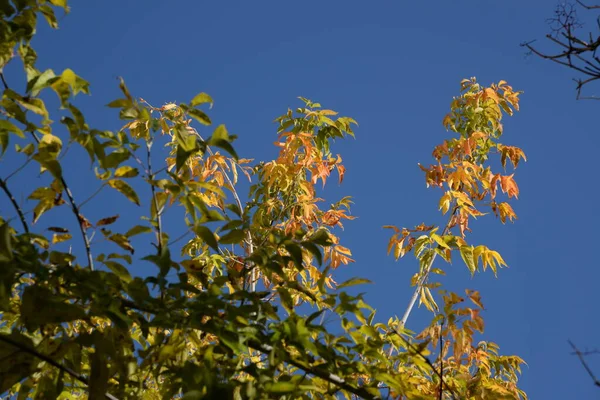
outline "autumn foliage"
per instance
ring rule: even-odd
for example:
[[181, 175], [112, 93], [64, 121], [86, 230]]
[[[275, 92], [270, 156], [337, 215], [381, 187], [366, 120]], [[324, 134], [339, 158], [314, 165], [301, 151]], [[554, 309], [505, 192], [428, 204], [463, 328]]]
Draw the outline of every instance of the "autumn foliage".
[[[5, 41], [0, 49], [2, 66], [19, 58], [25, 67], [24, 76], [2, 77], [5, 84], [0, 105], [0, 142], [4, 156], [20, 163], [1, 167], [0, 184], [12, 212], [3, 206], [0, 224], [0, 392], [21, 398], [108, 399], [218, 398], [251, 399], [283, 398], [525, 399], [517, 384], [523, 359], [501, 355], [496, 343], [473, 339], [484, 331], [481, 294], [468, 288], [463, 295], [443, 291], [432, 277], [445, 271], [432, 265], [438, 256], [447, 263], [460, 256], [471, 273], [507, 265], [498, 252], [468, 241], [471, 220], [492, 213], [503, 223], [517, 219], [510, 202], [520, 195], [513, 170], [525, 156], [519, 148], [501, 144], [503, 115], [518, 110], [519, 94], [503, 81], [485, 88], [472, 79], [465, 80], [442, 125], [454, 134], [433, 150], [434, 164], [422, 167], [427, 185], [442, 189], [439, 208], [449, 219], [444, 227], [423, 224], [411, 229], [394, 227], [388, 250], [398, 259], [412, 252], [420, 264], [412, 282], [416, 290], [403, 318], [380, 319], [360, 295], [350, 294], [345, 288], [369, 282], [358, 277], [338, 284], [334, 270], [355, 261], [335, 229], [356, 218], [350, 214], [351, 197], [343, 197], [327, 207], [317, 192], [330, 181], [342, 183], [346, 171], [341, 156], [333, 151], [334, 142], [354, 135], [355, 121], [302, 97], [301, 106], [277, 118], [276, 158], [261, 162], [239, 157], [233, 145], [236, 137], [223, 124], [209, 131], [212, 97], [202, 92], [186, 103], [152, 104], [132, 94], [121, 79], [120, 97], [108, 104], [124, 123], [117, 132], [90, 127], [74, 101], [76, 94], [89, 92], [89, 83], [72, 71], [37, 70], [35, 52], [30, 44], [39, 15], [56, 27], [55, 9], [67, 7], [63, 1], [14, 2], [0, 11]], [[66, 148], [85, 153], [92, 167], [87, 185], [95, 185], [92, 196], [82, 202], [84, 188], [70, 185], [64, 172], [70, 166]], [[416, 299], [434, 314], [430, 324], [417, 335], [406, 326]], [[23, 164], [41, 174], [43, 185], [15, 181]], [[129, 199], [131, 208], [119, 208], [105, 201], [91, 209], [98, 193]], [[60, 124], [52, 122], [46, 95], [52, 92], [58, 95]], [[497, 157], [504, 171], [491, 170], [490, 159]], [[52, 212], [70, 216], [58, 227]], [[240, 194], [240, 179], [249, 181], [249, 191]], [[25, 191], [27, 202], [18, 202], [14, 191]], [[137, 277], [132, 271], [141, 264], [147, 273]], [[179, 210], [184, 210], [178, 224], [172, 223]], [[12, 79], [24, 79], [26, 85], [13, 85]], [[25, 86], [23, 94], [12, 89]]]

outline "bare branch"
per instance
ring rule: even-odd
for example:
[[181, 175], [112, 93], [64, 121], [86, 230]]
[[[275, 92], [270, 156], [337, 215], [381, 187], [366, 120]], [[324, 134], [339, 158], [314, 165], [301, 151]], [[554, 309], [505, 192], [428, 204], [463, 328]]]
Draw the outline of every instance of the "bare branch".
[[569, 340], [569, 343], [573, 349], [575, 354], [577, 355], [581, 363], [593, 381], [594, 385], [600, 387], [600, 382], [596, 377], [591, 369], [588, 365], [584, 357], [584, 354], [578, 350], [578, 349], [574, 344], [574, 343]]
[[19, 217], [25, 232], [29, 234], [29, 228], [22, 210], [14, 197], [10, 191], [6, 183], [6, 181], [0, 178], [0, 186], [7, 196], [11, 202], [17, 213]]
[[578, 4], [585, 8], [589, 10], [592, 9], [600, 9], [600, 5], [585, 5], [582, 1], [578, 0], [576, 0]]
[[[162, 210], [158, 206], [158, 202], [154, 183], [150, 181], [153, 202], [156, 213], [156, 224], [157, 246], [158, 252], [161, 253], [163, 248], [162, 243], [162, 221], [161, 214]], [[153, 182], [154, 179], [154, 174], [152, 173], [151, 154], [152, 141], [146, 141], [147, 155], [147, 160], [148, 166], [147, 171], [148, 179]]]
[[[587, 79], [574, 79], [576, 86], [577, 99], [599, 99], [595, 96], [582, 96], [582, 90], [585, 85], [594, 81], [600, 79], [600, 58], [595, 54], [600, 47], [600, 32], [595, 34], [589, 33], [589, 40], [584, 40], [585, 36], [576, 34], [576, 30], [584, 26], [577, 17], [576, 4], [558, 4], [552, 18], [547, 20], [552, 32], [545, 37], [562, 50], [555, 53], [545, 53], [532, 45], [533, 41], [522, 43], [521, 46], [529, 50], [528, 54], [534, 54], [539, 57], [553, 62], [574, 70], [588, 77]], [[600, 9], [600, 5], [589, 6], [578, 0], [577, 4], [587, 10]], [[597, 21], [600, 30], [600, 17]]]

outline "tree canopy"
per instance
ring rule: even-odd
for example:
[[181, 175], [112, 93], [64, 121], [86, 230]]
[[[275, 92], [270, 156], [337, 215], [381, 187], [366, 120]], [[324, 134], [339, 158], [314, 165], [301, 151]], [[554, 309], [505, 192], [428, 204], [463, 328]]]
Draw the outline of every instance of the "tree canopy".
[[[445, 292], [434, 277], [445, 272], [442, 262], [461, 261], [472, 274], [489, 269], [496, 275], [506, 263], [498, 252], [468, 240], [471, 219], [493, 213], [503, 223], [517, 218], [510, 202], [520, 194], [513, 171], [525, 156], [520, 148], [502, 144], [502, 118], [518, 109], [520, 93], [503, 81], [483, 87], [473, 78], [464, 80], [442, 124], [451, 135], [433, 150], [431, 166], [421, 166], [428, 186], [441, 189], [439, 209], [449, 219], [444, 226], [423, 224], [409, 229], [389, 225], [392, 234], [387, 251], [397, 259], [413, 253], [420, 265], [411, 282], [416, 290], [402, 318], [379, 316], [351, 286], [369, 284], [365, 278], [336, 282], [335, 270], [354, 261], [339, 228], [353, 219], [349, 195], [326, 206], [320, 188], [335, 179], [342, 184], [345, 172], [342, 157], [334, 151], [336, 141], [355, 135], [356, 121], [305, 98], [276, 119], [277, 151], [274, 160], [256, 161], [239, 157], [234, 135], [223, 125], [212, 127], [209, 110], [214, 100], [204, 92], [185, 102], [154, 105], [129, 92], [124, 79], [119, 82], [120, 97], [107, 103], [123, 122], [117, 132], [89, 126], [75, 96], [90, 93], [90, 83], [69, 68], [61, 72], [36, 69], [37, 54], [31, 44], [39, 17], [56, 29], [56, 11], [68, 12], [65, 0], [14, 0], [0, 3], [0, 68], [15, 62], [23, 63], [24, 75], [2, 78], [0, 142], [2, 156], [12, 164], [3, 163], [0, 186], [13, 208], [0, 215], [0, 391], [21, 399], [174, 398], [264, 399], [269, 398], [526, 399], [517, 385], [523, 359], [500, 354], [498, 344], [485, 340], [481, 293], [467, 289], [462, 293]], [[81, 200], [79, 188], [70, 185], [63, 171], [76, 167], [69, 157], [78, 150], [88, 157], [89, 185], [97, 188], [96, 195]], [[419, 333], [409, 330], [408, 319], [416, 301], [432, 312], [431, 324]], [[25, 203], [11, 190], [23, 167], [37, 167], [41, 180], [20, 183], [29, 189]], [[70, 214], [62, 226], [45, 226], [43, 217], [65, 209]], [[95, 222], [86, 218], [86, 209], [94, 204], [106, 215]], [[98, 193], [109, 193], [116, 201], [96, 203]], [[148, 274], [133, 276], [131, 266], [143, 264]], [[132, 207], [123, 208], [120, 198], [128, 199]]]

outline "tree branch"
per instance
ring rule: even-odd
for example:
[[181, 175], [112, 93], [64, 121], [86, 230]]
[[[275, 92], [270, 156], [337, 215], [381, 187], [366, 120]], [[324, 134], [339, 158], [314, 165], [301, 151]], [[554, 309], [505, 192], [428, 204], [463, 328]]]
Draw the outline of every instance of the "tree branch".
[[574, 344], [574, 343], [569, 340], [569, 343], [573, 349], [575, 354], [577, 355], [581, 363], [588, 374], [593, 381], [594, 385], [600, 387], [600, 381], [598, 380], [593, 372], [585, 360], [584, 355]]
[[[528, 54], [534, 54], [540, 58], [545, 59], [574, 70], [590, 78], [586, 79], [575, 79], [577, 99], [600, 99], [596, 96], [581, 96], [583, 86], [600, 78], [600, 58], [596, 56], [596, 52], [600, 47], [600, 35], [589, 33], [589, 40], [583, 40], [583, 36], [576, 35], [575, 30], [584, 26], [578, 21], [575, 4], [559, 4], [555, 10], [553, 18], [547, 20], [551, 27], [551, 33], [545, 36], [562, 50], [555, 54], [545, 53], [532, 46], [533, 41], [521, 43], [521, 46], [528, 49]], [[579, 0], [575, 1], [586, 10], [600, 9], [600, 5], [588, 6]], [[600, 17], [597, 21], [600, 28]]]
[[19, 217], [25, 232], [29, 234], [29, 229], [24, 215], [19, 205], [7, 186], [6, 181], [0, 178], [0, 186], [7, 196], [11, 202], [17, 213]]
[[[76, 203], [74, 199], [73, 195], [62, 174], [61, 173], [60, 180], [62, 185], [66, 193], [73, 212], [76, 216], [82, 237], [84, 241], [85, 248], [88, 262], [88, 267], [92, 270], [94, 270], [93, 257], [92, 257], [90, 241], [85, 229], [84, 220]], [[31, 131], [31, 134], [38, 145], [40, 141], [35, 132]]]
[[[157, 247], [159, 254], [162, 252], [162, 227], [161, 210], [159, 210], [158, 203], [156, 195], [155, 186], [153, 182], [151, 182], [151, 189], [153, 202], [156, 213], [156, 225], [157, 243], [158, 241]], [[146, 141], [147, 155], [147, 161], [148, 165], [147, 174], [150, 181], [154, 181], [154, 174], [152, 173], [151, 154], [152, 141]]]
[[[404, 327], [411, 313], [415, 303], [418, 297], [420, 292], [427, 281], [430, 271], [435, 260], [438, 254], [434, 252], [430, 262], [425, 268], [425, 270], [418, 282], [414, 292], [410, 300], [407, 308], [401, 320], [401, 326]], [[455, 206], [455, 207], [443, 232], [442, 235], [443, 236], [449, 233], [450, 227], [450, 222], [455, 215], [459, 208]], [[391, 354], [392, 348], [390, 351], [390, 356]]]
[[[45, 362], [66, 373], [82, 383], [89, 387], [89, 383], [88, 379], [84, 376], [63, 365], [51, 358], [23, 344], [13, 340], [9, 337], [5, 335], [0, 335], [0, 340], [13, 346], [24, 352], [29, 354]], [[117, 398], [108, 393], [104, 393], [104, 397], [111, 400], [118, 400]]]

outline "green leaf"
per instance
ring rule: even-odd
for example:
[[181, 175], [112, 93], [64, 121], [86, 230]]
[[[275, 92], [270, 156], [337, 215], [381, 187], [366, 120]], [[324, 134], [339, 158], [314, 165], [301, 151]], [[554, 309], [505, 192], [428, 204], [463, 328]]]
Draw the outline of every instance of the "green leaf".
[[205, 113], [200, 110], [192, 108], [188, 108], [185, 112], [202, 124], [208, 126], [212, 123], [210, 119]]
[[119, 246], [123, 249], [128, 251], [132, 254], [134, 254], [134, 249], [125, 235], [116, 233], [107, 237], [107, 239], [113, 242]]
[[97, 351], [90, 355], [91, 361], [91, 372], [89, 380], [89, 400], [98, 400], [106, 398], [104, 394], [108, 387], [108, 381], [110, 377], [110, 373], [108, 363], [106, 357], [103, 352]]
[[0, 120], [0, 131], [5, 131], [13, 133], [21, 138], [25, 138], [25, 135], [24, 135], [22, 130], [10, 122], [6, 120]]
[[116, 179], [112, 179], [107, 181], [108, 185], [115, 189], [121, 193], [129, 200], [139, 206], [140, 205], [139, 198], [137, 194], [130, 185], [125, 182], [121, 180]]
[[318, 265], [322, 265], [322, 254], [318, 246], [311, 242], [303, 242], [302, 241], [301, 246], [308, 250], [317, 260]]
[[138, 176], [139, 172], [138, 169], [130, 166], [120, 166], [115, 172], [115, 177], [118, 178], [129, 178]]
[[209, 146], [215, 146], [221, 148], [229, 153], [233, 157], [237, 160], [238, 158], [237, 154], [231, 144], [232, 139], [229, 135], [225, 126], [226, 125], [219, 125], [214, 131], [212, 136], [206, 141]]
[[122, 280], [127, 283], [131, 282], [132, 278], [127, 268], [121, 264], [117, 262], [113, 261], [103, 261], [102, 263], [108, 268], [116, 275]]
[[440, 246], [449, 250], [451, 250], [450, 246], [445, 242], [443, 238], [435, 233], [431, 233], [430, 235], [433, 240]]
[[219, 239], [220, 244], [237, 244], [243, 241], [245, 237], [245, 235], [244, 230], [240, 229], [233, 229]]
[[7, 223], [3, 223], [0, 227], [0, 262], [8, 262], [12, 260], [14, 256], [13, 254], [13, 250], [11, 242], [11, 238], [10, 227]]
[[287, 381], [279, 381], [267, 386], [267, 391], [271, 393], [277, 394], [281, 394], [290, 393], [296, 391], [298, 387], [295, 383]]
[[202, 225], [196, 225], [194, 228], [194, 232], [207, 244], [215, 250], [218, 251], [218, 245], [217, 240], [213, 232], [208, 228]]
[[41, 160], [55, 160], [58, 156], [62, 148], [62, 141], [58, 137], [51, 134], [47, 134], [42, 136], [38, 146], [38, 153]]
[[198, 94], [191, 100], [190, 104], [191, 108], [204, 103], [209, 103], [211, 108], [212, 108], [213, 103], [213, 99], [207, 94], [203, 92], [202, 92]]
[[133, 103], [130, 101], [126, 99], [117, 99], [107, 104], [107, 107], [114, 108], [128, 108], [133, 106]]
[[297, 269], [302, 270], [303, 268], [302, 249], [296, 244], [292, 242], [288, 242], [284, 244], [285, 249], [287, 250], [291, 257]]
[[214, 131], [212, 137], [212, 139], [219, 140], [224, 140], [228, 142], [230, 142], [231, 141], [226, 128], [225, 125], [221, 124]]
[[229, 204], [227, 204], [226, 203], [225, 208], [231, 211], [238, 216], [241, 217], [241, 211], [237, 204], [233, 203]]
[[374, 283], [368, 279], [363, 278], [359, 278], [355, 277], [357, 278], [352, 278], [348, 280], [337, 286], [337, 289], [340, 289], [352, 286], [363, 284], [369, 284]]
[[460, 253], [462, 258], [472, 275], [476, 272], [477, 268], [477, 266], [474, 259], [473, 252], [473, 247], [471, 246], [461, 246], [460, 249]]
[[29, 286], [24, 289], [21, 305], [21, 319], [29, 329], [36, 329], [39, 325], [50, 324], [57, 324], [86, 318], [87, 314], [80, 306], [66, 302], [63, 298], [55, 294], [48, 289], [38, 286]]
[[147, 286], [143, 279], [136, 277], [128, 283], [127, 288], [127, 293], [137, 302], [143, 302], [147, 300], [150, 296], [150, 294]]
[[0, 359], [3, 361], [0, 364], [0, 393], [4, 393], [16, 384], [31, 374], [35, 370], [35, 366], [40, 362], [32, 354], [22, 351], [7, 341], [21, 345], [29, 349], [33, 349], [34, 347], [31, 339], [17, 332], [12, 332], [10, 335], [0, 334], [6, 340], [0, 340]]
[[132, 228], [128, 230], [125, 234], [126, 237], [131, 237], [140, 234], [152, 232], [152, 230], [150, 227], [141, 225], [137, 225]]
[[333, 243], [330, 237], [328, 232], [324, 229], [318, 229], [315, 233], [310, 236], [308, 240], [318, 245], [325, 246], [329, 246]]

